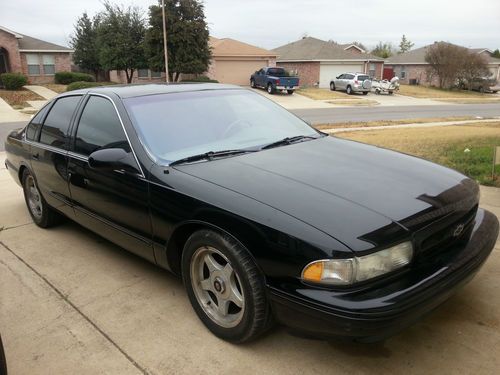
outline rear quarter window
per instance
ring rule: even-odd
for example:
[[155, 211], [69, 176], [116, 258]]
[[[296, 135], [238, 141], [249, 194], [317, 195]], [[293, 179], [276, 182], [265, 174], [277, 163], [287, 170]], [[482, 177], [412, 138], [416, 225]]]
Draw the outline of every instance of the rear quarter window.
[[43, 122], [43, 120], [47, 112], [50, 105], [47, 105], [39, 111], [33, 118], [28, 125], [26, 129], [26, 139], [33, 141], [37, 140], [38, 132], [38, 130]]

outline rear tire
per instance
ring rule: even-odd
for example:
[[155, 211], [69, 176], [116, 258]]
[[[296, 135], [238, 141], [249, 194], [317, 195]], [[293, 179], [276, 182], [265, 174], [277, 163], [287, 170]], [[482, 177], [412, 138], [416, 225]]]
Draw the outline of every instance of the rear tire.
[[347, 86], [346, 91], [346, 92], [348, 95], [352, 95], [353, 94], [351, 86]]
[[331, 91], [335, 91], [336, 89], [335, 84], [336, 83], [332, 82], [330, 84], [330, 89]]
[[235, 343], [243, 343], [255, 338], [267, 330], [271, 323], [271, 311], [266, 297], [265, 284], [264, 278], [245, 248], [233, 238], [227, 235], [222, 235], [211, 230], [199, 230], [191, 235], [185, 244], [182, 256], [182, 276], [191, 303], [198, 317], [212, 333], [222, 339]]
[[275, 89], [273, 87], [271, 83], [270, 82], [267, 86], [267, 92], [272, 95], [275, 93]]
[[287, 92], [290, 96], [291, 95], [294, 93], [294, 90], [287, 90]]
[[40, 192], [35, 179], [29, 170], [25, 169], [23, 172], [22, 183], [25, 199], [29, 213], [36, 225], [43, 228], [48, 228], [57, 224], [60, 220], [60, 216], [53, 208], [48, 205]]
[[369, 92], [365, 91], [364, 90], [363, 95], [367, 95], [368, 93]]

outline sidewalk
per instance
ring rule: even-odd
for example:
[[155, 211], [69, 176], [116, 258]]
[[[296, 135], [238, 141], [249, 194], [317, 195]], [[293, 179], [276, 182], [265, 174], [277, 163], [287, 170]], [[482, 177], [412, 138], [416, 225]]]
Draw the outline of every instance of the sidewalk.
[[30, 119], [32, 115], [22, 113], [14, 109], [1, 98], [0, 99], [0, 123], [3, 122], [11, 122], [26, 121]]
[[323, 132], [330, 134], [344, 132], [366, 131], [381, 130], [385, 130], [407, 128], [421, 128], [443, 126], [456, 126], [469, 124], [474, 123], [480, 123], [497, 122], [500, 120], [499, 119], [484, 119], [457, 121], [437, 122], [421, 123], [403, 124], [397, 125], [375, 126], [355, 127], [351, 127], [328, 129], [322, 129]]

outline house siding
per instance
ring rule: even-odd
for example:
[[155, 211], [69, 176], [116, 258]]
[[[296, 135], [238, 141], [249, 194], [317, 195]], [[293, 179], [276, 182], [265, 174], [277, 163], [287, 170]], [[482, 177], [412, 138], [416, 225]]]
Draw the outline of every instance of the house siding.
[[300, 86], [304, 87], [317, 86], [319, 82], [320, 74], [320, 62], [295, 62], [291, 63], [287, 62], [281, 62], [277, 61], [277, 66], [282, 67], [289, 71], [297, 74], [300, 80]]
[[[409, 84], [410, 80], [416, 80], [418, 84], [432, 85], [436, 85], [439, 83], [437, 77], [428, 75], [428, 64], [386, 64], [387, 67], [392, 67], [395, 75], [400, 79], [400, 83], [405, 84]], [[404, 79], [401, 74], [403, 67], [406, 73]]]

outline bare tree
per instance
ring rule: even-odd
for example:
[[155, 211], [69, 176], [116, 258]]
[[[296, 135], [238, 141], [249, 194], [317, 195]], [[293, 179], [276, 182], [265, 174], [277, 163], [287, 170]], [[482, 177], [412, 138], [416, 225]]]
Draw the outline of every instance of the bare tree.
[[463, 67], [463, 59], [469, 55], [469, 52], [466, 48], [457, 46], [446, 42], [435, 42], [428, 50], [425, 57], [426, 62], [429, 64], [429, 73], [433, 76], [438, 76], [439, 88], [450, 88], [454, 85], [457, 78], [458, 78]]
[[487, 62], [484, 57], [479, 54], [473, 52], [469, 52], [462, 62], [462, 67], [459, 73], [459, 80], [465, 84], [469, 91], [472, 89], [472, 83], [473, 79], [478, 77], [487, 76], [491, 73], [488, 68]]
[[428, 76], [431, 80], [435, 75], [438, 79], [440, 88], [450, 88], [458, 82], [467, 83], [470, 90], [472, 81], [475, 78], [488, 75], [489, 73], [486, 60], [482, 56], [463, 47], [444, 42], [436, 42], [427, 51], [425, 59], [429, 63]]

